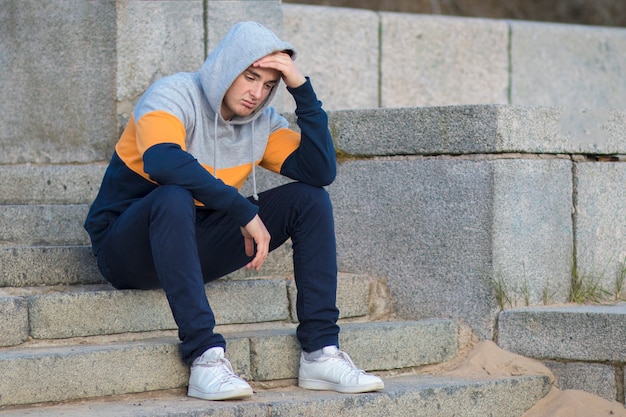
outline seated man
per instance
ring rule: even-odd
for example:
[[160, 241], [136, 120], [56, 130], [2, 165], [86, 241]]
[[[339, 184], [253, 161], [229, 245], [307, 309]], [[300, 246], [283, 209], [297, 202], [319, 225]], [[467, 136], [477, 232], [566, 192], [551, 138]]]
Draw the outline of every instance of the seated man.
[[[269, 253], [290, 238], [293, 244], [294, 275], [297, 288], [298, 339], [302, 349], [298, 386], [309, 389], [357, 393], [383, 389], [383, 380], [357, 369], [345, 352], [338, 350], [338, 310], [336, 306], [337, 267], [332, 205], [323, 186], [330, 184], [336, 176], [336, 158], [325, 114], [310, 84], [294, 63], [296, 53], [293, 47], [257, 22], [243, 22], [234, 26], [197, 72], [175, 74], [157, 81], [142, 95], [116, 148], [85, 223], [101, 273], [117, 289], [163, 288], [178, 328], [182, 360], [191, 366], [188, 395], [209, 400], [236, 399], [253, 395], [249, 384], [235, 375], [224, 353], [226, 342], [222, 335], [214, 332], [215, 318], [205, 294], [204, 284], [244, 267], [259, 271]], [[269, 105], [282, 78], [295, 101], [301, 135], [288, 128], [288, 122]], [[258, 165], [297, 181], [257, 194], [255, 170]], [[248, 199], [239, 194], [239, 189], [251, 173], [255, 194]]]

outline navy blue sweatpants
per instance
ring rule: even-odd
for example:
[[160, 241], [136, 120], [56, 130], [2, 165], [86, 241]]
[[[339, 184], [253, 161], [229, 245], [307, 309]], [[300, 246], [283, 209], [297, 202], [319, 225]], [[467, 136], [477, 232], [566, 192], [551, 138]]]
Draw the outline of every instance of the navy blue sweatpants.
[[[184, 362], [189, 364], [208, 348], [227, 345], [222, 335], [214, 332], [215, 318], [205, 293], [204, 284], [243, 267], [253, 258], [245, 255], [244, 242], [239, 225], [223, 213], [196, 207], [191, 192], [179, 186], [165, 185], [157, 188], [145, 197], [132, 204], [112, 225], [98, 254], [98, 265], [105, 278], [117, 289], [144, 289], [163, 288], [179, 330], [181, 355]], [[296, 306], [299, 321], [297, 336], [303, 350], [310, 352], [328, 345], [338, 345], [338, 310], [336, 306], [337, 266], [332, 205], [325, 189], [295, 182], [260, 193], [258, 202], [259, 214], [271, 236], [270, 251], [292, 238], [295, 282], [298, 290]]]

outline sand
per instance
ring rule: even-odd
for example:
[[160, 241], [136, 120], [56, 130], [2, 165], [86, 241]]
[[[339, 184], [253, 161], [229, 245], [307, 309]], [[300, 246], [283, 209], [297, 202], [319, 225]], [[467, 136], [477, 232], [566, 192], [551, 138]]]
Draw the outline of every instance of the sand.
[[[494, 343], [490, 341], [482, 341], [473, 345], [472, 349], [466, 355], [462, 355], [457, 361], [453, 361], [438, 368], [430, 368], [430, 372], [452, 376], [467, 377], [476, 379], [498, 377], [532, 375], [547, 375], [554, 383], [554, 374], [539, 361], [521, 356], [501, 349]], [[553, 386], [548, 394], [521, 417], [626, 417], [626, 408], [621, 404], [615, 401], [610, 401], [586, 392], [578, 390], [560, 390]]]

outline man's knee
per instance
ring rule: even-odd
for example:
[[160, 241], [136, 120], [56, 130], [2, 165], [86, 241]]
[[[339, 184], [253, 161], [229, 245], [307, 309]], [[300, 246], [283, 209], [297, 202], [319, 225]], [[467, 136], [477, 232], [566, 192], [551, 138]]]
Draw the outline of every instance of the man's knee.
[[193, 195], [188, 189], [175, 185], [165, 185], [160, 186], [150, 193], [150, 198], [153, 199], [152, 206], [155, 209], [160, 212], [166, 212], [176, 214], [190, 213], [195, 212], [195, 207]]

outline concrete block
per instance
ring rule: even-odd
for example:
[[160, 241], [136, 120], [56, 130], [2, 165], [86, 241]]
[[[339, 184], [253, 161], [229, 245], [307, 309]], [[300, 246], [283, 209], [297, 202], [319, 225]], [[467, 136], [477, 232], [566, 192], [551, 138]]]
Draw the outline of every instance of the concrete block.
[[[342, 349], [347, 351], [358, 367], [367, 370], [390, 370], [443, 362], [455, 356], [457, 352], [457, 328], [454, 322], [447, 320], [427, 320], [416, 322], [390, 322], [348, 323], [342, 324], [339, 340]], [[260, 380], [297, 378], [300, 349], [295, 333], [295, 329], [281, 329], [257, 333], [250, 336], [250, 346], [252, 357], [253, 380]]]
[[20, 344], [26, 341], [28, 337], [29, 328], [28, 317], [28, 305], [26, 300], [21, 297], [6, 297], [0, 296], [0, 316], [2, 319], [0, 322], [0, 346], [11, 346]]
[[626, 85], [624, 81], [626, 74], [626, 30], [619, 28], [598, 27], [511, 21], [511, 100], [511, 104], [595, 108], [626, 108]]
[[498, 343], [503, 349], [529, 357], [540, 359], [574, 360], [592, 362], [626, 362], [626, 303], [616, 305], [588, 305], [504, 310], [499, 314], [498, 325]]
[[491, 287], [493, 196], [493, 165], [488, 161], [429, 159], [398, 159], [343, 162], [339, 167], [338, 179], [328, 188], [335, 208], [339, 270], [363, 273], [387, 278], [396, 313], [402, 318], [420, 319], [434, 317], [455, 317], [468, 323], [480, 337], [491, 339], [492, 320], [497, 310]]
[[0, 88], [2, 95], [0, 106], [0, 165], [31, 162], [44, 163], [87, 162], [106, 159], [112, 143], [117, 137], [115, 113], [116, 16], [114, 2], [72, 0], [48, 2], [33, 0], [8, 0], [3, 2], [0, 14]]
[[444, 362], [456, 356], [458, 344], [458, 330], [457, 325], [453, 320], [437, 319], [412, 322], [374, 322], [366, 323], [356, 326], [343, 325], [340, 337], [340, 343], [343, 349], [347, 351], [358, 366], [368, 370], [387, 370], [414, 367], [429, 364]]
[[141, 416], [164, 417], [171, 414], [173, 409], [178, 417], [194, 417], [205, 415], [216, 417], [301, 416], [334, 416], [361, 417], [365, 415], [380, 416], [413, 416], [417, 417], [446, 416], [482, 417], [486, 416], [519, 417], [550, 390], [548, 378], [544, 376], [517, 377], [482, 381], [411, 375], [385, 378], [385, 390], [381, 392], [347, 395], [330, 392], [314, 392], [293, 387], [276, 390], [260, 390], [251, 398], [244, 401], [222, 401], [210, 402], [189, 398], [177, 393], [161, 393], [154, 395], [138, 397], [134, 396], [111, 399], [75, 402], [63, 404], [8, 409], [2, 412], [3, 417], [21, 417], [26, 413], [32, 417], [47, 417], [53, 415], [62, 415], [68, 417], [83, 417], [93, 415], [102, 417]]
[[[378, 98], [379, 20], [378, 14], [372, 11], [329, 7], [294, 5], [283, 4], [283, 37], [294, 45], [300, 53], [297, 59], [297, 64], [305, 74], [311, 77], [311, 81], [319, 98], [324, 103], [325, 110], [364, 108], [374, 108], [379, 106]], [[293, 111], [295, 106], [291, 97], [287, 93], [285, 101], [276, 107]]]
[[493, 222], [491, 234], [493, 278], [504, 284], [513, 305], [540, 305], [568, 301], [572, 274], [573, 255], [572, 196], [572, 164], [570, 160], [516, 160], [493, 160]]
[[603, 398], [610, 401], [615, 401], [617, 392], [616, 381], [616, 370], [614, 366], [606, 364], [577, 362], [564, 362], [548, 361], [543, 363], [553, 372], [555, 379], [555, 386], [562, 390], [572, 389], [585, 391]]
[[[67, 346], [13, 350], [0, 353], [0, 390], [3, 394], [0, 398], [0, 406], [66, 400], [135, 392], [174, 388], [184, 386], [188, 380], [188, 369], [179, 358], [178, 343], [173, 337], [135, 342], [122, 343], [114, 345], [96, 345]], [[41, 386], [45, 380], [45, 389]]]
[[[340, 312], [339, 319], [368, 316], [369, 311], [370, 302], [369, 297], [370, 277], [364, 275], [344, 274], [340, 273], [338, 276], [337, 293], [337, 306]], [[294, 281], [289, 279], [287, 288], [289, 296], [290, 306], [292, 314], [292, 321], [297, 322], [296, 305], [297, 289]]]
[[207, 8], [206, 12], [207, 14], [206, 31], [208, 44], [207, 48], [209, 52], [216, 47], [219, 42], [233, 25], [239, 21], [246, 20], [254, 20], [264, 25], [278, 34], [281, 32], [282, 20], [281, 0], [209, 0], [206, 2]]
[[[177, 328], [165, 296], [161, 290], [148, 291], [134, 290], [108, 290], [79, 292], [80, 288], [68, 294], [59, 292], [48, 294], [30, 296], [29, 301], [31, 336], [40, 339], [72, 337], [172, 329]], [[251, 280], [249, 281], [217, 281], [206, 286], [207, 296], [215, 314], [217, 324], [249, 323], [288, 320], [289, 314], [284, 280]], [[91, 313], [85, 315], [85, 310]]]
[[[576, 216], [576, 264], [580, 277], [599, 284], [614, 296], [621, 285], [620, 281], [626, 278], [626, 214], [626, 194], [623, 189], [626, 182], [626, 163], [576, 163], [575, 168]], [[622, 296], [626, 295], [623, 291]]]
[[623, 139], [623, 132], [626, 128], [626, 111], [620, 110], [585, 111], [560, 108], [489, 105], [392, 109], [348, 110], [329, 113], [330, 128], [338, 149], [351, 155], [383, 156], [400, 155], [427, 155], [501, 153], [562, 154], [626, 154], [626, 143]]
[[81, 284], [101, 284], [105, 282], [97, 267], [97, 258], [93, 256], [89, 246], [24, 246], [0, 247], [0, 287], [18, 287], [64, 285]]
[[119, 126], [121, 130], [128, 120], [133, 107], [140, 96], [152, 83], [164, 76], [178, 72], [199, 70], [205, 58], [204, 31], [204, 13], [203, 0], [155, 1], [122, 0], [115, 3], [117, 18], [117, 70], [116, 74]]
[[554, 301], [564, 301], [567, 297], [571, 274], [572, 249], [571, 200], [571, 163], [566, 160], [475, 160], [394, 158], [385, 160], [350, 161], [340, 164], [338, 178], [329, 189], [334, 205], [338, 240], [338, 261], [341, 270], [387, 277], [395, 308], [400, 317], [418, 319], [430, 317], [453, 317], [467, 322], [482, 337], [490, 339], [496, 308], [492, 287], [492, 281], [502, 274], [522, 299], [522, 292], [529, 289], [532, 303], [542, 302], [542, 291], [548, 286]]
[[16, 246], [45, 245], [84, 245], [89, 244], [89, 237], [82, 226], [89, 207], [85, 203], [75, 205], [8, 205], [0, 207], [0, 244]]
[[471, 104], [508, 104], [508, 81], [509, 77], [508, 50], [508, 24], [504, 21], [390, 13], [381, 13], [381, 107], [403, 107]]
[[3, 180], [0, 184], [0, 204], [5, 205], [36, 204], [90, 204], [96, 196], [106, 167], [100, 164], [78, 165], [29, 165], [8, 165], [0, 166], [0, 176]]

